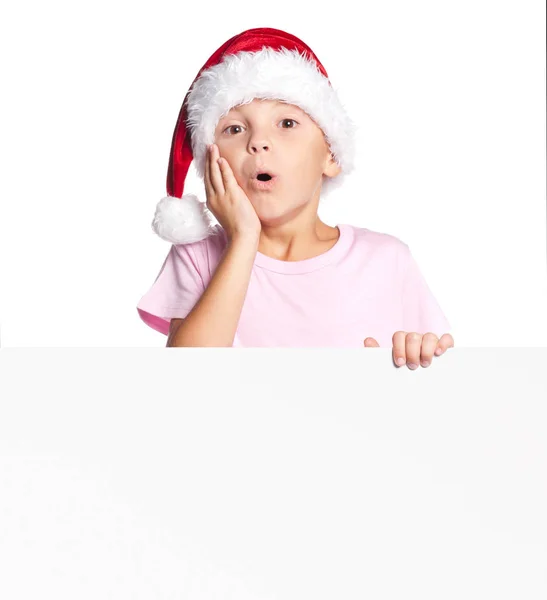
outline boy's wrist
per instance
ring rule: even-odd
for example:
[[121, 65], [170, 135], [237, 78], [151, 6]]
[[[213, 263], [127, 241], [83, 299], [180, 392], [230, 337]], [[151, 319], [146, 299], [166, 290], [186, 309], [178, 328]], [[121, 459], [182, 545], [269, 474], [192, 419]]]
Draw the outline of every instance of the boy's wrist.
[[258, 248], [260, 236], [259, 234], [245, 233], [237, 233], [232, 236], [228, 241], [228, 245], [232, 247], [236, 246], [241, 247], [250, 248], [255, 250]]

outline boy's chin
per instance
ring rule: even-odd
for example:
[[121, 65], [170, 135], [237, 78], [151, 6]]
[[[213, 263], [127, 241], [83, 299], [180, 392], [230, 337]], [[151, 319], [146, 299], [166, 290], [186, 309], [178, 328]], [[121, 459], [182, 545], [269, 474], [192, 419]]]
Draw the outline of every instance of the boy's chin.
[[267, 207], [264, 203], [253, 204], [257, 215], [262, 224], [272, 227], [279, 226], [288, 223], [292, 220], [297, 217], [303, 207], [283, 206], [273, 204]]

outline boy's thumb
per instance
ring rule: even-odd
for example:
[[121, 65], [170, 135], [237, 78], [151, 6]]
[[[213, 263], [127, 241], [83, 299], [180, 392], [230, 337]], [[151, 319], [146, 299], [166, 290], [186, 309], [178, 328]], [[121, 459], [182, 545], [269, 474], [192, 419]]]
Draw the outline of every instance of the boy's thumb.
[[365, 338], [364, 342], [364, 346], [367, 347], [379, 347], [379, 345], [377, 341], [373, 338], [371, 337], [367, 337], [369, 338]]

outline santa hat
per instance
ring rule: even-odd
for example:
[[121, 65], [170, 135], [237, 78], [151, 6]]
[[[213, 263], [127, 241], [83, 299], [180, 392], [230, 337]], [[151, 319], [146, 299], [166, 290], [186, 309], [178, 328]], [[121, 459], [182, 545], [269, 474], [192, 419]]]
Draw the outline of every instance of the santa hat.
[[157, 205], [152, 228], [161, 238], [174, 244], [190, 243], [204, 239], [215, 231], [213, 216], [202, 201], [193, 194], [183, 194], [185, 180], [190, 164], [194, 160], [197, 174], [204, 179], [207, 146], [215, 142], [214, 133], [219, 120], [233, 107], [250, 102], [255, 98], [281, 100], [298, 106], [312, 118], [322, 130], [335, 160], [342, 170], [336, 177], [325, 177], [322, 184], [321, 195], [325, 195], [342, 184], [345, 176], [353, 170], [355, 126], [349, 118], [329, 80], [326, 70], [311, 49], [294, 35], [272, 28], [253, 28], [245, 31], [231, 38], [215, 51], [198, 73], [183, 102], [173, 135], [167, 177], [167, 194]]

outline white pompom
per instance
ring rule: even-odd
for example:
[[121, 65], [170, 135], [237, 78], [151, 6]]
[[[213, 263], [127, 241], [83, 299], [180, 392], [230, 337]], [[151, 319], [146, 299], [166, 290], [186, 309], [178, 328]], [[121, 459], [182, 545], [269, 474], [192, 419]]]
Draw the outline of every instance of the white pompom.
[[157, 205], [152, 227], [153, 231], [161, 238], [174, 244], [182, 244], [195, 242], [206, 238], [214, 232], [214, 226], [205, 203], [201, 202], [194, 194], [187, 194], [180, 198], [169, 196], [162, 198]]

